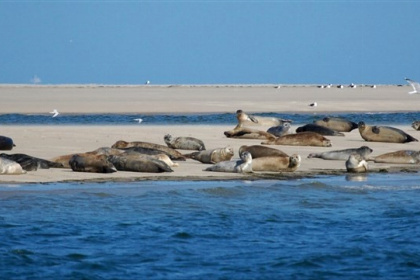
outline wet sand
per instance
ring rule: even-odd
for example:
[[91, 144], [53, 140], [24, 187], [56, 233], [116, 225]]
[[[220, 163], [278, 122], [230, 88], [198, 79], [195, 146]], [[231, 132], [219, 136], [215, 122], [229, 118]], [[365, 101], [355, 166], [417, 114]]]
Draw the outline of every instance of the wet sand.
[[[283, 86], [277, 89], [275, 85], [253, 86], [85, 86], [30, 86], [2, 85], [0, 91], [6, 100], [1, 107], [0, 113], [47, 113], [57, 108], [61, 114], [80, 113], [167, 113], [174, 114], [224, 112], [234, 114], [237, 109], [242, 109], [247, 112], [301, 112], [319, 114], [338, 112], [374, 112], [417, 111], [419, 95], [408, 95], [409, 86], [379, 86], [375, 89], [369, 87], [320, 89], [315, 86]], [[236, 124], [233, 120], [231, 125], [163, 125], [131, 124], [120, 126], [1, 126], [1, 135], [12, 137], [17, 146], [11, 151], [1, 151], [8, 153], [23, 153], [41, 158], [48, 159], [61, 155], [91, 151], [100, 147], [109, 147], [118, 140], [151, 142], [164, 145], [163, 136], [168, 133], [174, 136], [191, 136], [203, 140], [207, 149], [233, 146], [235, 153], [233, 160], [238, 158], [238, 148], [242, 145], [251, 145], [260, 144], [262, 140], [227, 139], [222, 132], [232, 129]], [[360, 147], [366, 145], [373, 149], [372, 156], [403, 149], [419, 150], [419, 141], [404, 144], [369, 142], [364, 141], [356, 129], [343, 136], [327, 136], [332, 142], [332, 147], [284, 146], [271, 146], [290, 154], [298, 153], [302, 158], [302, 163], [297, 171], [290, 173], [264, 173], [242, 174], [203, 171], [208, 165], [193, 160], [177, 161], [179, 167], [173, 167], [174, 173], [156, 173], [118, 172], [110, 174], [103, 174], [74, 172], [69, 169], [41, 169], [21, 175], [0, 175], [0, 183], [25, 183], [86, 181], [183, 180], [256, 179], [265, 178], [272, 179], [297, 178], [322, 174], [346, 174], [344, 161], [335, 161], [307, 158], [309, 153]], [[420, 165], [377, 164], [369, 161], [370, 172], [417, 172]], [[420, 140], [420, 131], [415, 131], [408, 123], [398, 127], [414, 137]], [[319, 104], [315, 109], [307, 105], [315, 100]], [[267, 126], [253, 126], [265, 131]], [[292, 132], [299, 125], [292, 125]], [[180, 151], [187, 154], [192, 151]]]

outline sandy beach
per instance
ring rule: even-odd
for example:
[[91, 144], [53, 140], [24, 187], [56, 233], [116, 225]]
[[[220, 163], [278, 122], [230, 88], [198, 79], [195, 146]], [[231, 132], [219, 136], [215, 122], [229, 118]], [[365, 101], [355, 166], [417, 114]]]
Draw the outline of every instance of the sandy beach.
[[[17, 146], [11, 151], [1, 151], [8, 153], [22, 153], [45, 159], [67, 154], [91, 151], [100, 147], [109, 147], [118, 140], [151, 142], [164, 145], [163, 136], [168, 133], [174, 136], [191, 136], [203, 140], [207, 149], [229, 146], [233, 147], [235, 152], [234, 159], [238, 159], [238, 148], [242, 145], [251, 145], [260, 144], [262, 140], [229, 139], [222, 133], [235, 127], [234, 114], [238, 108], [250, 113], [259, 112], [296, 112], [320, 114], [339, 112], [380, 112], [417, 111], [419, 95], [408, 95], [409, 86], [378, 86], [374, 89], [367, 86], [340, 89], [336, 88], [322, 89], [315, 86], [303, 85], [299, 86], [283, 85], [277, 89], [277, 85], [151, 86], [111, 86], [89, 85], [36, 86], [26, 85], [1, 85], [0, 90], [3, 98], [0, 114], [12, 113], [29, 114], [38, 113], [47, 114], [54, 109], [58, 109], [61, 114], [98, 113], [133, 113], [150, 114], [159, 113], [178, 114], [223, 112], [232, 113], [232, 125], [150, 125], [144, 124], [121, 126], [37, 126], [1, 125], [1, 135], [11, 137]], [[404, 144], [369, 142], [364, 141], [356, 129], [343, 136], [327, 136], [332, 142], [332, 147], [286, 146], [272, 146], [289, 154], [298, 153], [302, 158], [302, 163], [298, 170], [292, 173], [261, 173], [245, 174], [225, 173], [202, 171], [207, 165], [194, 160], [178, 161], [179, 165], [170, 173], [143, 173], [119, 171], [111, 174], [103, 174], [74, 172], [70, 169], [40, 169], [21, 175], [0, 175], [0, 183], [34, 183], [76, 181], [117, 181], [154, 180], [188, 180], [251, 179], [267, 178], [271, 179], [292, 178], [322, 174], [346, 174], [344, 162], [306, 158], [309, 153], [360, 147], [366, 145], [373, 149], [373, 155], [405, 149], [419, 150], [419, 142], [412, 142]], [[370, 172], [385, 172], [418, 171], [418, 165], [377, 164], [369, 162]], [[408, 124], [397, 127], [420, 140], [420, 131], [415, 130]], [[315, 101], [319, 104], [314, 108], [307, 105]], [[253, 126], [264, 131], [269, 127]], [[299, 125], [292, 125], [292, 132]], [[191, 151], [180, 151], [187, 154]]]

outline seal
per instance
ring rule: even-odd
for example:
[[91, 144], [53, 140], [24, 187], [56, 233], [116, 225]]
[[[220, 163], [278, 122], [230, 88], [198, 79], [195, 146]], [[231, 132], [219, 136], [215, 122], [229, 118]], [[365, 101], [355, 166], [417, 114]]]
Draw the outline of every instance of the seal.
[[164, 141], [167, 145], [169, 147], [174, 149], [193, 150], [199, 150], [197, 151], [205, 150], [205, 146], [202, 140], [192, 137], [172, 137], [172, 135], [168, 134], [167, 133], [164, 137]]
[[268, 129], [267, 132], [277, 137], [279, 137], [288, 134], [291, 127], [290, 123], [288, 122], [286, 122], [282, 124], [277, 126], [273, 126]]
[[288, 157], [288, 155], [282, 151], [278, 149], [260, 145], [253, 145], [249, 146], [245, 145], [242, 145], [239, 149], [239, 154], [240, 154], [246, 151], [251, 153], [253, 159], [255, 159], [261, 157], [265, 157], [269, 156], [273, 157], [277, 156], [278, 157]]
[[292, 172], [297, 170], [301, 163], [301, 158], [298, 154], [294, 154], [289, 157], [269, 156], [256, 158], [252, 160], [252, 171], [273, 172]]
[[266, 141], [261, 143], [263, 145], [280, 145], [303, 146], [314, 146], [331, 147], [332, 145], [330, 140], [319, 134], [314, 132], [302, 132], [300, 133], [284, 135], [273, 140]]
[[416, 164], [420, 163], [420, 151], [412, 150], [398, 150], [398, 151], [382, 154], [375, 157], [371, 157], [366, 160], [370, 161], [374, 161], [376, 163], [384, 163], [405, 164]]
[[241, 159], [236, 161], [222, 161], [217, 163], [207, 168], [203, 170], [205, 171], [225, 172], [238, 173], [252, 173], [252, 157], [250, 153], [249, 152], [245, 152], [240, 155]]
[[247, 114], [241, 110], [237, 110], [236, 112], [236, 116], [239, 125], [245, 125], [243, 124], [250, 125], [263, 125], [269, 126], [267, 125], [274, 126], [279, 126], [285, 123], [291, 123], [292, 121], [290, 120], [273, 117], [268, 117], [251, 115]]
[[117, 170], [124, 171], [141, 172], [154, 173], [169, 172], [173, 172], [169, 165], [162, 161], [157, 159], [150, 156], [145, 155], [139, 156], [131, 154], [132, 155], [126, 155], [112, 155], [108, 156], [108, 160], [114, 165]]
[[239, 125], [237, 125], [233, 130], [227, 131], [224, 132], [224, 135], [229, 138], [250, 139], [270, 140], [274, 140], [276, 137], [270, 133], [264, 131], [248, 128], [243, 127]]
[[14, 175], [25, 174], [26, 172], [19, 163], [15, 162], [15, 161], [0, 157], [0, 174], [12, 174]]
[[397, 128], [386, 126], [371, 126], [367, 125], [363, 122], [359, 122], [358, 127], [359, 125], [359, 132], [361, 136], [365, 141], [378, 142], [401, 143], [406, 143], [414, 141], [419, 141], [413, 137], [401, 130]]
[[354, 129], [358, 128], [358, 124], [354, 122], [348, 120], [344, 118], [336, 117], [326, 117], [321, 120], [314, 121], [314, 125], [315, 124], [329, 128], [339, 132], [349, 132], [353, 130]]
[[418, 130], [416, 131], [420, 130], [420, 121], [414, 121], [411, 126], [416, 130]]
[[63, 164], [31, 156], [30, 155], [17, 153], [18, 154], [9, 154], [1, 153], [0, 157], [9, 159], [14, 161], [20, 164], [22, 168], [26, 171], [36, 171], [39, 167], [40, 169], [59, 168], [63, 168]]
[[85, 153], [83, 154], [76, 154], [71, 157], [69, 161], [69, 164], [72, 170], [78, 172], [106, 173], [112, 173], [118, 171], [113, 164], [109, 162], [106, 155], [102, 155], [89, 153]]
[[123, 149], [136, 147], [137, 148], [142, 148], [158, 150], [167, 154], [172, 160], [176, 160], [185, 161], [186, 159], [181, 153], [176, 150], [163, 145], [153, 143], [138, 141], [128, 142], [121, 140], [119, 140], [110, 147], [115, 148]]
[[223, 161], [230, 161], [234, 154], [234, 149], [229, 146], [227, 146], [223, 148], [218, 148], [210, 150], [206, 150], [195, 152], [189, 154], [185, 154], [184, 156], [191, 159], [196, 160], [203, 163], [213, 163], [211, 164], [217, 163]]
[[12, 150], [15, 145], [13, 142], [12, 138], [4, 136], [0, 136], [0, 150]]
[[368, 168], [368, 165], [366, 161], [363, 157], [358, 154], [351, 154], [345, 163], [345, 164], [347, 171], [347, 172], [356, 173], [363, 173], [367, 172]]
[[321, 135], [328, 136], [344, 136], [344, 134], [340, 132], [334, 130], [320, 125], [314, 124], [306, 124], [306, 125], [299, 127], [296, 130], [297, 133], [306, 132], [313, 132], [317, 133]]
[[354, 148], [339, 150], [330, 151], [319, 153], [310, 153], [307, 158], [320, 158], [326, 160], [347, 160], [351, 154], [355, 153], [360, 155], [365, 158], [374, 151], [370, 148], [366, 146], [362, 146], [358, 148]]

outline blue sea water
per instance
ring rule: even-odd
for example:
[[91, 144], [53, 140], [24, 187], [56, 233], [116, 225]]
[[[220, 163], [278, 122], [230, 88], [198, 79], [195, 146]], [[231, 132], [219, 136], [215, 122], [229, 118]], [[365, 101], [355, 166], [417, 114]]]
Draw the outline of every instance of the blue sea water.
[[[218, 124], [234, 124], [237, 122], [234, 112], [230, 113], [204, 114], [177, 114], [173, 115], [161, 114], [153, 114], [149, 115], [145, 114], [61, 114], [54, 118], [49, 114], [0, 114], [0, 124], [5, 125], [139, 125], [134, 119], [140, 118], [143, 120], [142, 125], [180, 125], [185, 124], [196, 125], [207, 124], [211, 125]], [[377, 125], [384, 124], [399, 124], [397, 125], [410, 124], [416, 120], [420, 120], [420, 112], [386, 112], [382, 113], [339, 113], [332, 115], [345, 118], [355, 122], [363, 121], [369, 124], [373, 124]], [[294, 124], [302, 124], [311, 123], [315, 120], [318, 120], [331, 115], [319, 113], [255, 113], [257, 115], [267, 117], [275, 117], [292, 120]]]
[[14, 185], [0, 185], [0, 279], [417, 279], [420, 275], [420, 181], [417, 173], [402, 174], [369, 174], [360, 179], [342, 176], [320, 176], [312, 178], [288, 180], [226, 181], [156, 181], [93, 183], [61, 183]]

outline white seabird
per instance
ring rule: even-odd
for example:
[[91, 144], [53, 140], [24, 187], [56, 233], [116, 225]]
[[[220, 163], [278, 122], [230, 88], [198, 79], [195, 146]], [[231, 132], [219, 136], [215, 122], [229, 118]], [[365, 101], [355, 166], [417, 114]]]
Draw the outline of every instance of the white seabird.
[[137, 118], [133, 120], [137, 122], [140, 123], [143, 121], [141, 118]]
[[412, 86], [413, 90], [413, 91], [407, 93], [410, 94], [420, 93], [420, 85], [419, 83], [407, 78], [404, 79]]
[[55, 117], [59, 115], [59, 111], [58, 113], [57, 109], [55, 109], [51, 112], [49, 113], [54, 115], [51, 116], [54, 117]]

